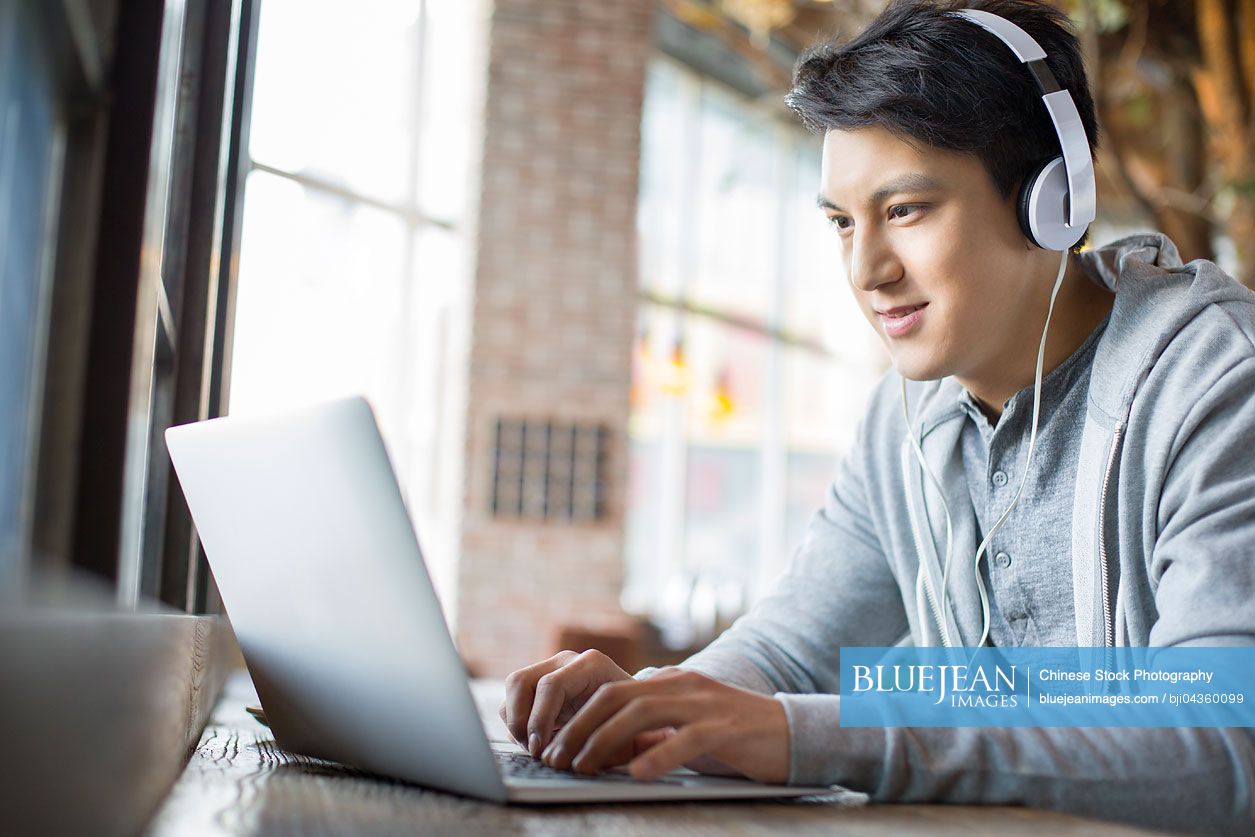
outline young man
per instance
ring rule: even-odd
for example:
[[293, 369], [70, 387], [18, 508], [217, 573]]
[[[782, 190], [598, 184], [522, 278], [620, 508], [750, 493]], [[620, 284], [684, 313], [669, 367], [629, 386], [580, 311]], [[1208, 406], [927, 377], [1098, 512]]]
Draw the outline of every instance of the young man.
[[1158, 233], [1132, 236], [1096, 250], [1061, 254], [1030, 242], [1018, 214], [1019, 185], [1061, 149], [1035, 78], [999, 38], [947, 12], [970, 6], [1016, 23], [1045, 49], [1049, 71], [1074, 100], [1092, 151], [1098, 134], [1079, 47], [1061, 12], [1030, 0], [896, 2], [852, 42], [815, 48], [800, 60], [788, 103], [824, 140], [820, 205], [840, 239], [852, 292], [894, 360], [803, 543], [773, 591], [708, 648], [676, 667], [629, 675], [597, 652], [564, 653], [511, 674], [502, 715], [517, 739], [554, 766], [589, 772], [624, 761], [640, 779], [683, 765], [774, 782], [836, 783], [869, 792], [874, 800], [1030, 805], [1183, 830], [1243, 830], [1255, 827], [1255, 743], [1250, 730], [1209, 728], [841, 728], [838, 655], [842, 646], [993, 644], [1002, 646], [1255, 644], [1255, 295], [1204, 260], [1182, 265], [1174, 245]]

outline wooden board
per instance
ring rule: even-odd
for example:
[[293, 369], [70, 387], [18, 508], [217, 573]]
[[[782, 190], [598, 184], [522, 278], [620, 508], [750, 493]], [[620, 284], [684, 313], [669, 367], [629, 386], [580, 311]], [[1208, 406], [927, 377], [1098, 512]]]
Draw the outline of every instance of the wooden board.
[[218, 698], [227, 667], [222, 664], [233, 642], [225, 625], [215, 618], [165, 614], [35, 609], [0, 611], [0, 738], [6, 763], [0, 773], [0, 834], [57, 834], [132, 835], [140, 831], [180, 777]]

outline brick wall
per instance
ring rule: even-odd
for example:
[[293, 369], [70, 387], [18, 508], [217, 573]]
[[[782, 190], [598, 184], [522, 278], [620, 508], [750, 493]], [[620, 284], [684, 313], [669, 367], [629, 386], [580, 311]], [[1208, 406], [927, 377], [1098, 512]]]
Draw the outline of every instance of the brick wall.
[[[477, 674], [499, 675], [552, 653], [555, 629], [561, 623], [602, 628], [621, 621], [626, 427], [637, 287], [635, 226], [644, 70], [652, 48], [654, 0], [497, 0], [492, 13], [467, 403], [465, 497], [458, 566], [457, 643]], [[490, 515], [493, 427], [497, 416], [599, 422], [611, 430], [609, 514], [596, 524], [505, 522]]]

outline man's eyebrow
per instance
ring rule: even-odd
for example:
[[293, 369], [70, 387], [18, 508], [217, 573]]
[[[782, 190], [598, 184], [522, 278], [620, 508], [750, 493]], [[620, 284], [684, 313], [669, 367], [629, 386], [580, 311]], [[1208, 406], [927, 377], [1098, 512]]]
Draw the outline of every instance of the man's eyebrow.
[[[891, 196], [903, 192], [934, 191], [942, 188], [942, 182], [931, 176], [923, 173], [913, 172], [898, 176], [884, 183], [875, 190], [867, 201], [867, 206], [874, 206]], [[820, 209], [844, 210], [820, 193], [817, 198], [816, 204]]]

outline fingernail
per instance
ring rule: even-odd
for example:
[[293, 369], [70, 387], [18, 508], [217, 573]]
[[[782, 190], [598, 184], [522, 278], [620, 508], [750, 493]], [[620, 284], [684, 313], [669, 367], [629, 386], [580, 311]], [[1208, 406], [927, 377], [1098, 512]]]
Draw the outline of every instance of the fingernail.
[[540, 747], [541, 741], [538, 733], [532, 732], [529, 737], [528, 747], [530, 754], [534, 757], [538, 757], [540, 753]]

